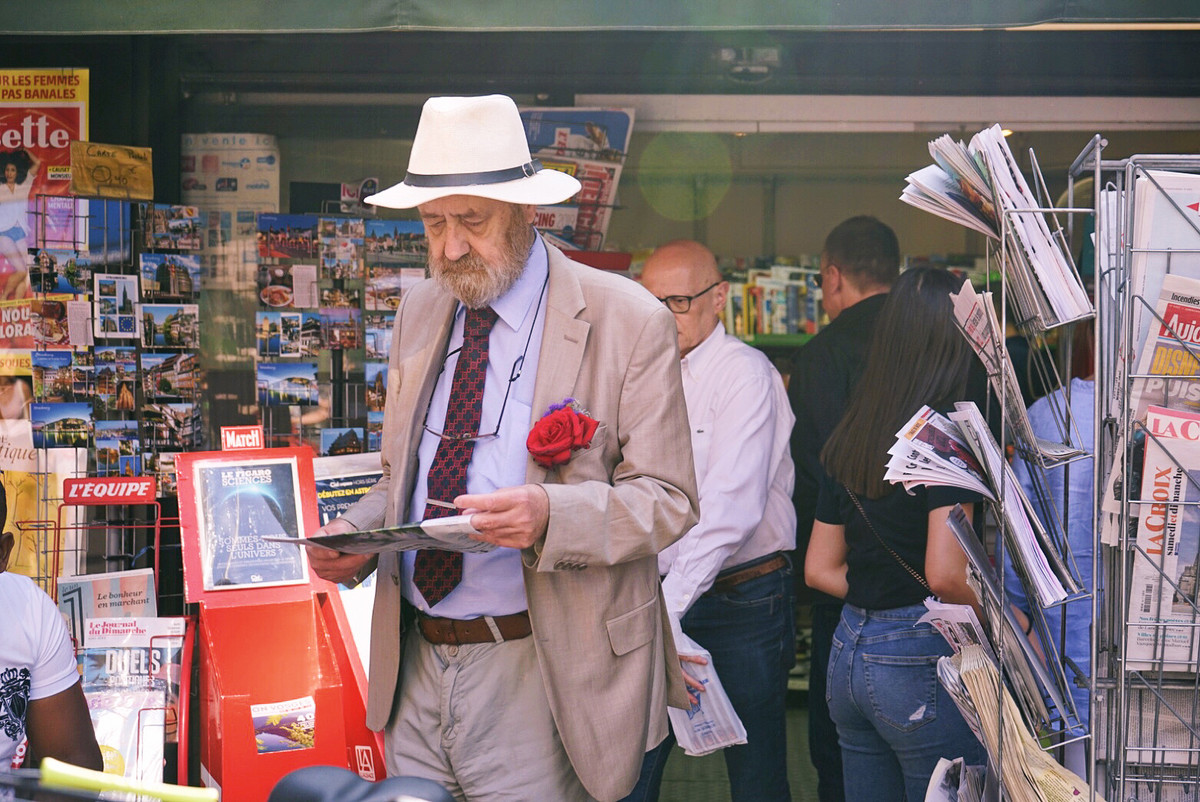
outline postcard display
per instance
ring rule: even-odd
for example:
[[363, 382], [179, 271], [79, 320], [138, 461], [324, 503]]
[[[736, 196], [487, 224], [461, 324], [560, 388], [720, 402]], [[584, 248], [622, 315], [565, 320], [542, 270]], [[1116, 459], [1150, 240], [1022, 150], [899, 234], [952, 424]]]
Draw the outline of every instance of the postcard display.
[[257, 215], [258, 266], [256, 287], [259, 303], [256, 319], [256, 391], [269, 446], [305, 442], [323, 457], [379, 451], [393, 320], [404, 292], [425, 277], [423, 227], [418, 222], [307, 215], [261, 214]]
[[[200, 288], [200, 260], [189, 251], [199, 246], [195, 207], [75, 199], [74, 210], [82, 236], [42, 241], [32, 249], [29, 361], [31, 445], [38, 450], [78, 449], [87, 453], [87, 466], [80, 465], [75, 474], [100, 477], [154, 477], [159, 497], [174, 495], [174, 454], [201, 446], [197, 358], [199, 321], [197, 299]], [[77, 556], [81, 569], [88, 544], [79, 544]]]
[[1200, 155], [1142, 155], [1119, 161], [1102, 159], [1103, 139], [1097, 137], [1075, 162], [1083, 176], [1095, 175], [1098, 341], [1097, 414], [1110, 424], [1097, 432], [1098, 557], [1106, 586], [1099, 596], [1095, 656], [1097, 694], [1093, 712], [1097, 760], [1108, 778], [1108, 799], [1193, 800], [1200, 777], [1200, 611], [1198, 600], [1200, 505]]
[[[143, 781], [163, 780], [164, 761], [174, 760], [181, 783], [188, 778], [186, 711], [188, 685], [191, 631], [186, 618], [156, 618], [159, 609], [121, 611], [114, 604], [112, 594], [132, 593], [128, 568], [148, 557], [154, 568], [142, 569], [150, 578], [136, 590], [157, 603], [166, 598], [165, 613], [182, 613], [183, 599], [159, 588], [163, 530], [176, 522], [164, 519], [159, 499], [174, 494], [173, 454], [199, 445], [196, 368], [198, 264], [188, 252], [194, 241], [195, 209], [70, 196], [51, 206], [39, 199], [30, 201], [33, 224], [26, 295], [3, 302], [28, 309], [28, 327], [4, 332], [5, 360], [29, 389], [28, 420], [4, 421], [9, 463], [4, 465], [12, 527], [38, 542], [19, 551], [36, 558], [16, 567], [39, 581], [72, 619], [86, 696], [108, 771]], [[111, 576], [120, 590], [99, 592], [92, 579]], [[29, 466], [10, 464], [21, 452], [30, 454]], [[94, 589], [88, 594], [69, 589], [76, 586]], [[119, 615], [121, 625], [103, 623]]]
[[199, 607], [198, 644], [201, 777], [205, 785], [218, 788], [227, 799], [264, 799], [283, 774], [307, 765], [342, 765], [371, 781], [384, 777], [381, 737], [365, 727], [366, 676], [337, 587], [310, 573], [306, 549], [266, 538], [305, 538], [319, 527], [312, 455], [307, 447], [186, 453], [177, 457], [178, 486], [183, 537], [185, 598]]
[[[930, 617], [955, 648], [956, 658], [939, 663], [939, 676], [990, 753], [988, 780], [1002, 789], [1002, 797], [1016, 799], [1101, 798], [1095, 778], [1075, 776], [1055, 762], [1071, 744], [1091, 745], [1092, 734], [1073, 701], [1070, 688], [1089, 679], [1066, 655], [1065, 633], [1047, 625], [1046, 609], [1061, 606], [1065, 620], [1088, 617], [1095, 589], [1084, 586], [1069, 541], [1062, 499], [1048, 498], [1046, 471], [1051, 468], [1092, 472], [1094, 460], [1081, 449], [1080, 422], [1072, 420], [1068, 404], [1056, 404], [1057, 432], [1050, 441], [1034, 435], [1007, 349], [1005, 334], [1009, 321], [1030, 344], [1031, 365], [1048, 388], [1065, 386], [1057, 365], [1070, 363], [1069, 327], [1093, 317], [1093, 309], [1073, 261], [1063, 223], [1069, 227], [1091, 209], [1056, 208], [1047, 198], [1045, 185], [1031, 151], [1032, 187], [996, 126], [980, 132], [967, 145], [944, 136], [928, 144], [935, 163], [909, 176], [901, 201], [985, 233], [988, 238], [988, 263], [1000, 272], [997, 292], [975, 292], [969, 282], [953, 299], [957, 324], [987, 372], [989, 386], [1000, 408], [986, 419], [973, 405], [964, 405], [944, 418], [931, 411], [902, 430], [888, 466], [891, 481], [964, 485], [961, 480], [942, 482], [931, 480], [939, 469], [978, 476], [986, 499], [995, 565], [964, 516], [952, 526], [970, 560], [969, 578], [984, 612], [982, 651], [967, 652], [952, 636], [954, 614], [931, 611]], [[1003, 577], [1005, 565], [1016, 575], [1032, 608], [1032, 628], [1045, 662], [1032, 649], [1009, 611]], [[921, 447], [922, 433], [940, 430], [957, 434], [979, 462], [977, 470], [964, 470], [962, 460], [942, 456], [935, 439]], [[1029, 467], [1035, 497], [1026, 497], [988, 427], [998, 421], [1003, 443], [1013, 446]], [[986, 699], [972, 698], [964, 683], [983, 664], [996, 676]], [[1027, 755], [1018, 762], [1016, 741], [1050, 751], [1047, 757]], [[1058, 341], [1057, 358], [1047, 344]]]

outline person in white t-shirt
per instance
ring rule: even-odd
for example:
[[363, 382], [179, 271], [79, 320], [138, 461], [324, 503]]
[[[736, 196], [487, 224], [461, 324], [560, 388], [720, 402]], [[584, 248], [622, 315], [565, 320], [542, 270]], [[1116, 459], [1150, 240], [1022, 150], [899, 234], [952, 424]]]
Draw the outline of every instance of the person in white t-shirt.
[[[64, 621], [51, 598], [27, 577], [5, 572], [14, 543], [12, 532], [0, 532], [0, 610], [4, 611], [3, 635], [0, 639], [0, 773], [15, 765], [23, 743], [28, 737], [28, 753], [23, 757], [26, 766], [49, 756], [88, 769], [103, 770], [103, 763], [83, 693], [72, 644]], [[3, 489], [0, 484], [0, 524], [7, 520], [7, 507]]]

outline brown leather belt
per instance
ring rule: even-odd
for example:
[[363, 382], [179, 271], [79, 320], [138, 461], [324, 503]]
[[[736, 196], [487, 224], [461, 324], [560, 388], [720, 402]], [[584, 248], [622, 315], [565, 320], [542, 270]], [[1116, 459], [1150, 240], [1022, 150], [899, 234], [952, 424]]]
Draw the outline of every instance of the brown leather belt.
[[[527, 610], [516, 614], [494, 617], [484, 617], [465, 620], [435, 617], [419, 614], [416, 620], [423, 637], [431, 644], [442, 645], [456, 645], [495, 642], [520, 639], [530, 636], [532, 630], [529, 616]], [[493, 622], [500, 637], [497, 637], [489, 621]]]
[[747, 581], [761, 577], [787, 566], [787, 558], [782, 554], [777, 553], [773, 556], [760, 562], [755, 562], [745, 567], [735, 567], [719, 573], [715, 579], [708, 593], [716, 594], [728, 592], [738, 585]]

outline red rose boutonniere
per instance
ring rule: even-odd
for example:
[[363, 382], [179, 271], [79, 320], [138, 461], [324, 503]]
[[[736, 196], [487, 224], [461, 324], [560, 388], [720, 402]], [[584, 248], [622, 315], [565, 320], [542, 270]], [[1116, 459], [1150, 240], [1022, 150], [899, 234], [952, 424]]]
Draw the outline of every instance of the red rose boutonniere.
[[549, 409], [534, 425], [527, 438], [527, 448], [536, 463], [547, 468], [566, 463], [573, 451], [588, 447], [599, 424], [572, 398], [567, 398], [561, 403], [552, 405]]

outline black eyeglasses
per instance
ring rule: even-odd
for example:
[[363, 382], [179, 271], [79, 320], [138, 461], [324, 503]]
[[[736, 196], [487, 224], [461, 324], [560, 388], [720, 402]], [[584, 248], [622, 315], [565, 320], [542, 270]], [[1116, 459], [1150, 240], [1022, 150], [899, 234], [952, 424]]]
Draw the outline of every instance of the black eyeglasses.
[[672, 313], [679, 314], [684, 314], [689, 311], [693, 300], [709, 292], [720, 284], [722, 280], [718, 280], [704, 289], [692, 295], [670, 295], [659, 299]]
[[[437, 437], [444, 440], [465, 442], [489, 439], [498, 436], [508, 398], [513, 384], [521, 375], [525, 354], [523, 352], [513, 364], [508, 381], [502, 405], [494, 430], [490, 433], [466, 434], [457, 434], [447, 433], [433, 429], [428, 424], [429, 406], [427, 408], [423, 425], [424, 430]], [[439, 375], [445, 370], [445, 366], [451, 357], [456, 355], [462, 350], [461, 346], [446, 354]], [[526, 351], [528, 347], [527, 340]]]
[[823, 274], [819, 271], [813, 275], [812, 278], [814, 286], [819, 289], [822, 286]]
[[[507, 384], [502, 406], [493, 431], [489, 433], [467, 434], [455, 434], [445, 433], [432, 428], [428, 425], [429, 405], [427, 407], [422, 426], [425, 431], [443, 440], [462, 442], [484, 440], [493, 438], [498, 436], [506, 407], [508, 398], [514, 383], [521, 375], [525, 358], [530, 344], [548, 278], [548, 274], [538, 295], [538, 299], [530, 329], [522, 354], [514, 361]], [[456, 355], [462, 350], [462, 346], [445, 354], [438, 376], [435, 380], [435, 385], [444, 371], [447, 363], [451, 357]]]

